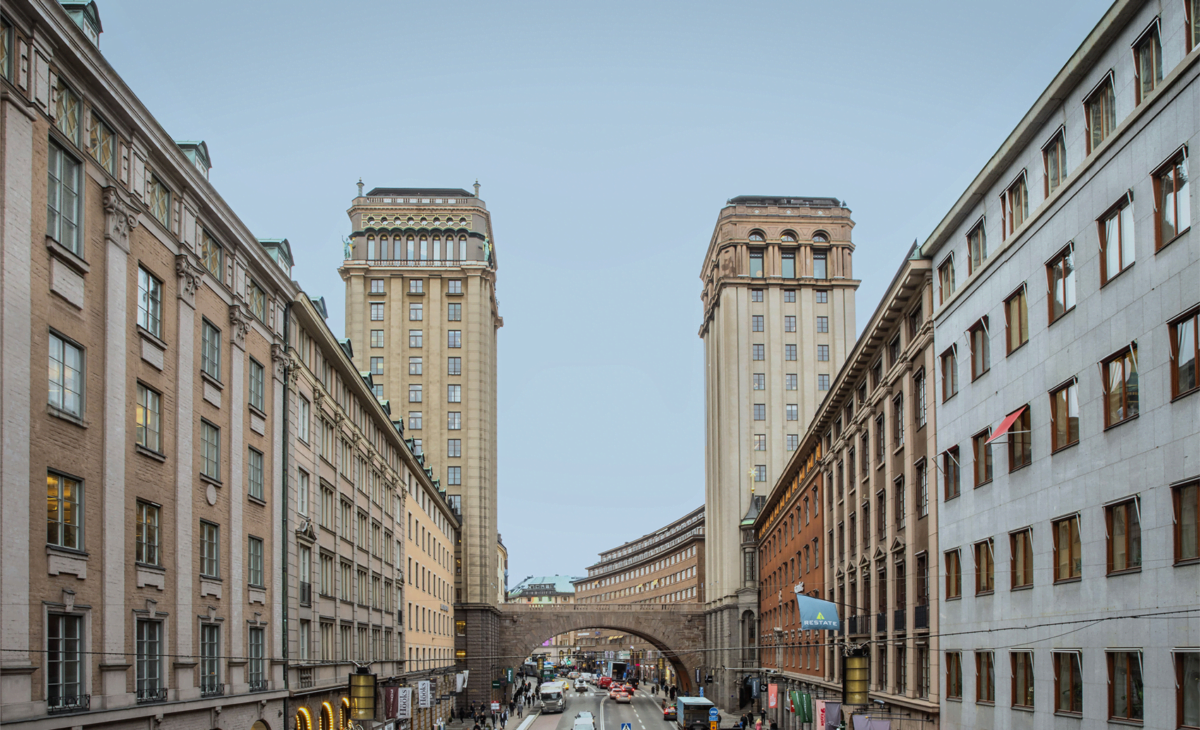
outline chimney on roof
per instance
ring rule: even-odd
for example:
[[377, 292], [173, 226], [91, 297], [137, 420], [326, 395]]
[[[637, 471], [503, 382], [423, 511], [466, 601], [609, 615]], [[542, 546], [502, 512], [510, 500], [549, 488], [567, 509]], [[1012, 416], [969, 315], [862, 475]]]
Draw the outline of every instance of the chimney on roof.
[[361, 177], [357, 184], [358, 193], [358, 197], [363, 197], [363, 190], [364, 184]]
[[475, 198], [479, 198], [480, 185], [477, 179], [474, 184]]

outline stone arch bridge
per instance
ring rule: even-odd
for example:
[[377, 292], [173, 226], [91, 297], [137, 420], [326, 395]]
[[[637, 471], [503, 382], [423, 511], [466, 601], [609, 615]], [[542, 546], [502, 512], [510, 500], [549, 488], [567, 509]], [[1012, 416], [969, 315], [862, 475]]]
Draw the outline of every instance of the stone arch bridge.
[[679, 678], [679, 686], [684, 695], [695, 693], [695, 670], [705, 665], [706, 627], [704, 610], [698, 607], [675, 604], [619, 604], [599, 605], [577, 604], [554, 605], [506, 604], [500, 607], [497, 648], [500, 656], [515, 658], [528, 656], [546, 640], [554, 636], [572, 631], [595, 628], [616, 630], [637, 636], [655, 647], [672, 666]]

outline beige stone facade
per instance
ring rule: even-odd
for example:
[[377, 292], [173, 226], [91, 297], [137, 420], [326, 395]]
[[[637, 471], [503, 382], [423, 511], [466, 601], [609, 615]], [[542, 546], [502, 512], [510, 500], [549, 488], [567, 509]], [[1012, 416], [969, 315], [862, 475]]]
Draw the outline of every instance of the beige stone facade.
[[206, 145], [174, 142], [101, 55], [85, 30], [99, 30], [81, 15], [82, 29], [56, 1], [14, 0], [3, 7], [0, 95], [2, 303], [2, 504], [0, 564], [5, 595], [0, 604], [0, 721], [7, 727], [39, 728], [181, 723], [247, 727], [261, 720], [278, 727], [285, 691], [281, 554], [285, 480], [280, 459], [284, 416], [283, 336], [286, 306], [295, 295], [283, 242], [261, 245], [209, 184]]
[[859, 283], [853, 276], [850, 210], [835, 198], [746, 196], [734, 198], [721, 210], [701, 269], [703, 320], [699, 333], [704, 342], [706, 423], [705, 472], [705, 605], [708, 610], [708, 640], [716, 650], [705, 657], [717, 685], [708, 692], [724, 709], [735, 709], [743, 656], [734, 650], [758, 610], [756, 570], [745, 565], [739, 545], [742, 521], [752, 506], [752, 486], [765, 491], [777, 480], [855, 340], [855, 293]]
[[705, 509], [700, 507], [660, 529], [611, 550], [600, 553], [600, 561], [589, 567], [587, 577], [574, 580], [576, 602], [606, 604], [658, 604], [703, 603], [705, 552]]

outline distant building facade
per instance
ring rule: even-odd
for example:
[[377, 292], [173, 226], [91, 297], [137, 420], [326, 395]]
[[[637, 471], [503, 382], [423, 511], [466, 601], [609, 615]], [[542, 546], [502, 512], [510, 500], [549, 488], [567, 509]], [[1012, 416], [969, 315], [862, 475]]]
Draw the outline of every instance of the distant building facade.
[[1200, 308], [1200, 238], [1191, 230], [1198, 213], [1187, 171], [1190, 145], [1200, 132], [1200, 19], [1196, 2], [1162, 4], [1120, 0], [1114, 2], [921, 248], [937, 268], [935, 340], [940, 362], [937, 410], [941, 500], [939, 519], [941, 647], [944, 653], [942, 723], [945, 728], [1052, 728], [1068, 722], [1085, 729], [1127, 724], [1158, 728], [1200, 726], [1200, 617], [1195, 612], [1200, 581], [1200, 545], [1196, 525], [1200, 484], [1200, 391], [1196, 386], [1196, 332]]
[[600, 561], [588, 567], [588, 577], [573, 579], [576, 603], [642, 604], [703, 603], [705, 518], [704, 508], [700, 507], [666, 526], [619, 547], [600, 553]]
[[751, 507], [751, 485], [765, 490], [776, 482], [855, 340], [855, 292], [859, 283], [853, 277], [850, 209], [834, 198], [743, 196], [731, 199], [720, 213], [701, 267], [703, 318], [699, 333], [704, 342], [706, 424], [705, 465], [706, 546], [704, 602], [709, 612], [707, 638], [714, 651], [706, 658], [717, 686], [709, 692], [726, 710], [734, 709], [742, 674], [737, 649], [746, 614], [756, 616], [758, 605], [754, 571], [745, 572], [740, 548], [741, 522]]

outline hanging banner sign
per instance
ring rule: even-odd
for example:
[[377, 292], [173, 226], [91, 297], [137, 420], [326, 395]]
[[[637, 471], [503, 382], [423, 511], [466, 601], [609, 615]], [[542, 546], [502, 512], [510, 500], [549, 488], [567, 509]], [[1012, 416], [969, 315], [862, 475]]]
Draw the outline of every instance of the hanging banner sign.
[[397, 701], [396, 718], [402, 720], [411, 719], [411, 704], [412, 688], [406, 687], [398, 687]]
[[778, 707], [778, 685], [774, 683], [770, 683], [768, 686], [768, 706], [770, 709], [774, 709]]
[[427, 680], [417, 682], [418, 702], [418, 707], [422, 709], [430, 708], [432, 704], [431, 682]]
[[798, 585], [796, 591], [796, 599], [801, 621], [801, 630], [838, 630], [841, 626], [836, 605], [831, 602], [818, 599], [802, 594]]

